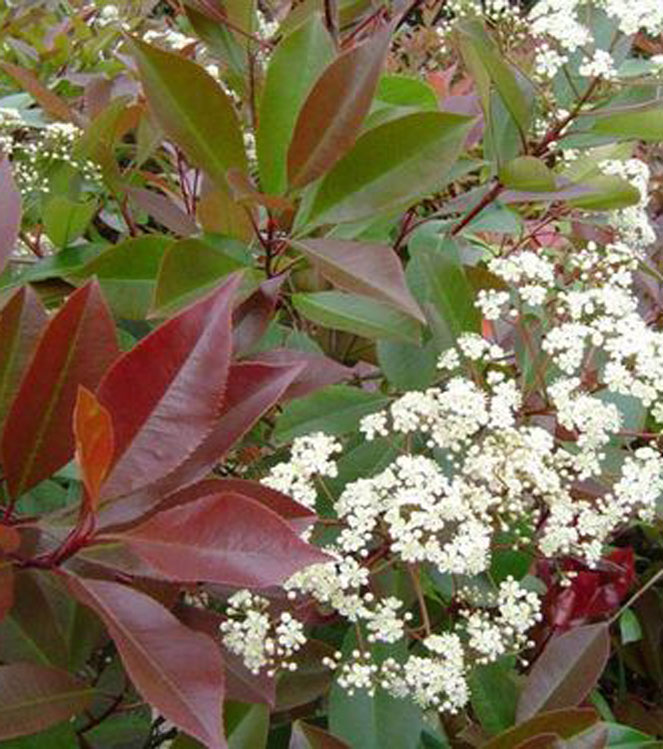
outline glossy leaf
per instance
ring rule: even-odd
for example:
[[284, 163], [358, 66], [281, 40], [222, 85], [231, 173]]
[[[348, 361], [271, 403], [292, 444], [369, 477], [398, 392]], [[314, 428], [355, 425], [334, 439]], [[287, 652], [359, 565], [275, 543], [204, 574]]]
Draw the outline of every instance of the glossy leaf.
[[93, 689], [81, 683], [70, 674], [61, 670], [29, 663], [15, 663], [8, 665], [0, 665], [0, 739], [4, 740], [41, 731], [55, 724], [68, 720], [85, 709], [94, 693]]
[[640, 199], [640, 193], [638, 189], [627, 181], [619, 177], [610, 175], [603, 175], [584, 181], [583, 186], [592, 190], [586, 195], [572, 198], [568, 201], [573, 206], [587, 210], [609, 211], [637, 204]]
[[39, 81], [32, 71], [17, 65], [7, 62], [0, 62], [0, 68], [17, 82], [24, 90], [28, 92], [46, 113], [59, 120], [70, 121], [80, 125], [80, 117], [60, 97], [45, 86]]
[[117, 316], [129, 319], [144, 319], [149, 311], [162, 258], [167, 249], [172, 243], [171, 237], [152, 235], [126, 240], [110, 247], [86, 264], [76, 275], [85, 278], [96, 276], [113, 311]]
[[619, 618], [619, 625], [622, 644], [627, 644], [632, 642], [636, 642], [642, 639], [642, 629], [636, 615], [632, 609], [625, 609]]
[[287, 157], [288, 182], [291, 188], [302, 187], [323, 175], [350, 149], [358, 135], [364, 118], [368, 112], [388, 49], [392, 28], [391, 23], [366, 41], [340, 55], [319, 76], [305, 100], [298, 114]]
[[499, 172], [499, 179], [504, 186], [515, 190], [539, 192], [555, 192], [556, 186], [554, 175], [541, 160], [531, 156], [521, 156], [504, 164]]
[[531, 104], [519, 86], [514, 72], [501, 56], [494, 43], [479, 20], [463, 21], [457, 28], [457, 32], [463, 59], [473, 75], [484, 100], [484, 109], [490, 109], [487, 97], [489, 81], [495, 86], [504, 105], [508, 110], [522, 133], [526, 133], [529, 127], [532, 111]]
[[11, 163], [8, 157], [0, 152], [0, 274], [4, 268], [14, 250], [18, 237], [21, 221], [21, 197], [15, 182], [12, 171]]
[[114, 452], [113, 426], [111, 416], [107, 409], [100, 405], [95, 395], [80, 385], [74, 410], [73, 425], [76, 447], [76, 456], [92, 511], [96, 509], [100, 488], [107, 474]]
[[51, 320], [40, 340], [31, 363], [22, 380], [18, 393], [8, 414], [2, 438], [2, 459], [11, 495], [16, 497], [46, 478], [72, 458], [74, 450], [74, 442], [71, 424], [79, 384], [93, 390], [118, 353], [114, 324], [96, 282], [90, 282], [72, 294], [65, 304]]
[[13, 562], [0, 557], [0, 623], [12, 608], [14, 601], [14, 582]]
[[57, 613], [57, 601], [51, 594], [47, 584], [46, 573], [34, 570], [19, 570], [14, 573], [14, 598], [12, 607], [5, 619], [0, 622], [0, 659], [6, 662], [21, 661], [28, 661], [44, 665], [66, 667], [68, 660], [67, 643]]
[[490, 735], [498, 734], [512, 726], [515, 722], [516, 708], [518, 697], [518, 691], [515, 681], [512, 677], [510, 666], [503, 660], [486, 665], [477, 666], [471, 673], [469, 681], [471, 693], [471, 704], [484, 730]]
[[190, 628], [206, 633], [217, 642], [222, 652], [225, 670], [226, 682], [226, 698], [247, 703], [263, 703], [273, 707], [275, 699], [275, 678], [268, 676], [265, 669], [258, 674], [251, 673], [244, 664], [241, 657], [232, 653], [225, 648], [221, 639], [220, 625], [224, 620], [224, 616], [214, 611], [194, 606], [178, 605], [176, 612], [179, 619]]
[[[226, 240], [218, 246], [199, 239], [186, 239], [173, 243], [164, 254], [159, 268], [153, 303], [154, 314], [163, 315], [200, 297], [232, 272], [242, 268], [243, 264], [236, 257], [232, 250], [239, 244], [233, 240]], [[224, 251], [224, 245], [228, 246], [228, 251]]]
[[474, 303], [475, 292], [462, 261], [459, 246], [454, 240], [439, 233], [439, 228], [432, 224], [423, 227], [413, 234], [410, 244], [412, 259], [408, 268], [408, 279], [420, 303], [428, 310], [434, 337], [440, 349], [453, 345], [457, 337], [465, 332], [479, 332], [480, 316]]
[[663, 141], [663, 107], [657, 106], [637, 111], [613, 113], [599, 118], [593, 126], [592, 130], [597, 133], [616, 136], [623, 139], [640, 140], [655, 142]]
[[44, 208], [42, 216], [45, 233], [58, 248], [63, 248], [79, 237], [84, 233], [97, 210], [97, 205], [95, 201], [83, 202], [76, 202], [63, 195], [55, 195], [49, 199]]
[[301, 721], [296, 721], [293, 726], [292, 734], [289, 749], [348, 749], [348, 745], [344, 742], [318, 727]]
[[197, 232], [198, 228], [194, 219], [181, 208], [169, 197], [155, 191], [129, 186], [124, 188], [133, 203], [160, 224], [179, 236], [186, 237]]
[[270, 728], [270, 713], [267, 706], [261, 704], [247, 705], [235, 702], [226, 702], [224, 716], [229, 749], [245, 749], [249, 747], [253, 749], [265, 749]]
[[131, 42], [131, 48], [138, 65], [148, 101], [157, 119], [168, 137], [181, 147], [193, 165], [203, 168], [214, 182], [222, 187], [226, 187], [226, 171], [233, 166], [246, 172], [247, 164], [242, 137], [235, 109], [230, 100], [219, 85], [202, 67], [180, 55], [167, 52], [134, 38]]
[[348, 332], [369, 338], [381, 338], [392, 340], [419, 343], [421, 326], [412, 317], [401, 312], [392, 306], [359, 295], [333, 291], [324, 291], [311, 293], [297, 293], [292, 296], [292, 301], [296, 309], [306, 318], [325, 327]]
[[102, 619], [115, 643], [126, 670], [134, 684], [145, 700], [175, 725], [201, 741], [210, 749], [223, 749], [222, 704], [224, 693], [223, 665], [218, 647], [209, 636], [186, 628], [166, 609], [147, 595], [117, 583], [79, 578], [67, 574], [65, 581], [72, 595], [83, 604], [91, 609]]
[[370, 297], [394, 306], [406, 314], [425, 324], [425, 319], [406, 284], [401, 262], [391, 247], [381, 245], [332, 239], [305, 239], [293, 242], [293, 246], [304, 254], [326, 279], [343, 290]]
[[106, 527], [120, 523], [126, 523], [143, 515], [165, 497], [202, 479], [219, 461], [227, 450], [235, 444], [263, 413], [276, 404], [301, 370], [301, 366], [282, 366], [246, 361], [234, 365], [230, 368], [223, 399], [217, 414], [217, 422], [214, 428], [196, 448], [192, 449], [184, 462], [159, 480], [139, 492], [111, 505], [100, 522]]
[[288, 400], [307, 395], [321, 388], [350, 379], [353, 375], [353, 370], [321, 354], [290, 349], [283, 349], [279, 348], [266, 351], [260, 353], [260, 360], [265, 363], [284, 365], [299, 366], [303, 367], [282, 396], [284, 400]]
[[523, 721], [541, 712], [575, 706], [583, 700], [595, 685], [602, 673], [610, 654], [610, 643], [608, 627], [604, 623], [575, 628], [564, 634], [551, 640], [538, 658], [529, 674], [518, 704], [517, 721]]
[[31, 286], [27, 285], [16, 291], [0, 311], [0, 426], [4, 420], [6, 414], [19, 388], [20, 379], [28, 365], [48, 320], [45, 310]]
[[256, 146], [261, 186], [267, 193], [282, 194], [287, 186], [286, 168], [288, 148], [299, 110], [316, 79], [334, 57], [334, 45], [319, 14], [313, 14], [310, 19], [282, 40], [270, 58], [260, 104], [256, 140]]
[[141, 524], [122, 533], [108, 534], [100, 540], [122, 540], [140, 557], [169, 578], [184, 582], [202, 581], [241, 587], [267, 587], [280, 584], [297, 571], [308, 565], [325, 561], [329, 558], [317, 549], [303, 542], [294, 530], [274, 512], [250, 498], [237, 493], [226, 493], [212, 495], [161, 512]]
[[586, 708], [584, 709], [573, 709], [555, 710], [538, 715], [504, 732], [482, 745], [482, 749], [512, 749], [527, 739], [546, 733], [553, 733], [565, 738], [569, 738], [581, 733], [596, 724], [599, 717], [593, 709]]
[[363, 134], [352, 148], [323, 179], [315, 194], [310, 211], [302, 221], [309, 225], [354, 221], [369, 217], [381, 212], [403, 208], [441, 183], [458, 158], [471, 122], [466, 116], [437, 112], [423, 112], [412, 114], [384, 123]]
[[273, 318], [282, 285], [285, 280], [285, 276], [278, 276], [267, 279], [261, 283], [254, 293], [238, 306], [233, 315], [233, 347], [236, 357], [241, 357], [250, 353], [263, 336]]
[[330, 434], [341, 434], [356, 430], [360, 419], [364, 416], [379, 410], [388, 404], [389, 399], [379, 393], [374, 393], [343, 385], [333, 385], [306, 397], [298, 399], [286, 406], [278, 421], [273, 437], [280, 443], [289, 443], [296, 437], [320, 431]]
[[115, 437], [115, 453], [112, 467], [102, 493], [102, 501], [127, 494], [155, 481], [176, 469], [217, 425], [231, 354], [231, 336], [230, 327], [233, 299], [240, 280], [237, 275], [203, 300], [189, 307], [177, 316], [159, 327], [118, 360], [101, 382], [97, 395], [100, 403], [111, 412]]

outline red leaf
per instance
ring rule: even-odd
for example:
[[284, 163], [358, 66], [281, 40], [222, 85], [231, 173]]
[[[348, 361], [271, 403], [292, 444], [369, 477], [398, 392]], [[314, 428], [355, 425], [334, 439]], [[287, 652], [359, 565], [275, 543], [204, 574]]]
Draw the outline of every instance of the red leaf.
[[369, 110], [386, 55], [388, 51], [393, 24], [389, 24], [365, 42], [343, 53], [326, 68], [313, 86], [298, 115], [287, 158], [288, 181], [291, 187], [301, 187], [323, 175], [351, 148], [359, 133], [363, 120]]
[[72, 718], [86, 707], [94, 693], [93, 689], [83, 685], [67, 672], [41, 665], [26, 663], [15, 663], [0, 666], [0, 739], [4, 740], [39, 732], [53, 725]]
[[73, 457], [74, 441], [71, 425], [74, 407], [79, 384], [94, 389], [109, 366], [118, 355], [114, 324], [97, 283], [93, 281], [74, 292], [50, 322], [42, 337], [7, 417], [2, 438], [2, 462], [6, 473], [10, 495], [17, 497], [50, 475]]
[[221, 459], [224, 453], [257, 421], [260, 416], [277, 402], [301, 370], [301, 366], [284, 367], [248, 361], [234, 364], [230, 368], [224, 396], [224, 403], [215, 428], [178, 468], [158, 481], [127, 497], [114, 502], [106, 507], [99, 519], [98, 528], [104, 528], [129, 523], [145, 515], [150, 509], [154, 508], [167, 496], [202, 479]]
[[83, 604], [91, 609], [102, 619], [115, 643], [126, 670], [134, 684], [145, 700], [166, 718], [211, 749], [222, 749], [227, 745], [223, 739], [222, 706], [224, 695], [223, 665], [218, 647], [208, 636], [185, 627], [170, 612], [148, 596], [123, 585], [111, 582], [87, 579], [66, 575], [65, 580], [70, 592]]
[[528, 677], [520, 697], [517, 709], [517, 721], [520, 722], [541, 712], [575, 706], [582, 702], [597, 682], [610, 656], [610, 645], [609, 630], [607, 624], [595, 624], [574, 629], [551, 640], [536, 661]]
[[14, 600], [14, 576], [12, 563], [8, 561], [0, 559], [0, 622], [12, 608]]
[[99, 401], [111, 412], [115, 437], [115, 453], [112, 467], [101, 493], [102, 501], [128, 494], [156, 481], [177, 468], [214, 428], [218, 423], [231, 354], [231, 324], [232, 301], [241, 278], [236, 274], [206, 298], [190, 306], [142, 340], [115, 363], [101, 383], [97, 394]]
[[[294, 531], [300, 534], [309, 528], [315, 521], [317, 517], [315, 513], [284, 494], [254, 481], [233, 478], [231, 479], [209, 479], [198, 482], [180, 491], [168, 496], [141, 519], [145, 520], [156, 513], [192, 502], [212, 494], [229, 493], [240, 494], [261, 504], [274, 512], [287, 522]], [[112, 529], [117, 532], [118, 528]]]
[[19, 234], [21, 219], [21, 198], [13, 177], [11, 165], [8, 157], [0, 153], [0, 273], [2, 271], [13, 251]]
[[185, 237], [195, 234], [198, 230], [195, 220], [185, 212], [170, 198], [154, 191], [136, 187], [127, 186], [123, 188], [135, 204], [158, 222], [171, 231], [178, 235]]
[[32, 71], [7, 62], [1, 62], [0, 67], [10, 76], [26, 91], [30, 94], [44, 111], [56, 119], [72, 122], [80, 126], [84, 124], [81, 117], [68, 106], [65, 101], [39, 81]]
[[546, 560], [538, 564], [537, 573], [550, 587], [544, 600], [545, 621], [558, 631], [563, 631], [591, 620], [611, 614], [617, 609], [635, 581], [634, 553], [631, 548], [615, 549], [610, 555], [601, 560], [595, 568], [590, 569], [577, 560], [566, 559], [561, 562], [561, 568], [565, 571], [573, 571], [577, 574], [571, 579], [571, 585], [563, 587], [560, 583], [552, 584], [553, 578], [559, 563], [552, 564]]
[[265, 703], [273, 708], [275, 701], [275, 678], [269, 677], [264, 669], [258, 674], [254, 674], [246, 668], [241, 658], [227, 650], [222, 643], [219, 630], [220, 624], [226, 619], [221, 615], [209, 609], [203, 609], [191, 606], [181, 605], [176, 610], [177, 617], [189, 627], [197, 631], [205, 632], [216, 641], [223, 654], [226, 680], [226, 699], [251, 703]]
[[565, 739], [571, 738], [593, 726], [598, 720], [598, 716], [593, 709], [567, 709], [546, 712], [503, 732], [486, 743], [482, 745], [482, 749], [513, 749], [522, 742], [530, 738], [549, 733], [554, 733]]
[[12, 526], [0, 524], [0, 552], [6, 553], [13, 553], [19, 548], [21, 540], [19, 532]]
[[287, 400], [307, 395], [321, 388], [352, 378], [355, 373], [352, 369], [341, 364], [321, 354], [300, 351], [292, 349], [272, 349], [259, 354], [261, 362], [282, 365], [300, 365], [304, 367], [282, 396], [282, 400]]
[[114, 450], [113, 428], [110, 414], [107, 409], [100, 405], [95, 395], [88, 390], [84, 386], [80, 386], [74, 411], [74, 431], [76, 446], [76, 455], [81, 471], [82, 477], [88, 496], [92, 511], [96, 510], [100, 488], [108, 471]]
[[321, 274], [337, 287], [346, 291], [363, 295], [394, 306], [414, 318], [425, 324], [426, 319], [407, 287], [401, 261], [390, 246], [325, 238], [323, 239], [305, 239], [291, 242], [293, 246], [304, 254], [319, 270]]
[[238, 306], [233, 315], [233, 346], [236, 358], [249, 353], [265, 332], [273, 316], [279, 296], [280, 289], [286, 277], [284, 274], [267, 280], [261, 283], [257, 290]]
[[48, 321], [46, 313], [40, 301], [30, 286], [22, 286], [9, 300], [0, 312], [0, 425], [18, 390], [20, 379], [36, 348], [40, 336]]
[[123, 532], [109, 533], [99, 537], [99, 541], [112, 540], [125, 542], [133, 552], [169, 578], [184, 582], [196, 582], [201, 581], [241, 587], [267, 587], [280, 584], [298, 570], [311, 564], [328, 561], [327, 555], [306, 543], [278, 515], [257, 502], [237, 493], [216, 494], [158, 513], [141, 524]]

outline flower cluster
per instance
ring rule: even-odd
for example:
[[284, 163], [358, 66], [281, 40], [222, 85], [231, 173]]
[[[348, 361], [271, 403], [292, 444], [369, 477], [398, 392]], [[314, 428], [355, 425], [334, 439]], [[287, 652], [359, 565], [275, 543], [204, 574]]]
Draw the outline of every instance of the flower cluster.
[[265, 667], [272, 676], [277, 667], [282, 669], [295, 670], [297, 665], [291, 658], [306, 641], [303, 631], [303, 624], [288, 612], [282, 612], [274, 622], [269, 613], [269, 601], [265, 598], [242, 589], [229, 598], [226, 614], [228, 618], [220, 626], [223, 643], [231, 652], [241, 657], [248, 669], [257, 674]]
[[[654, 36], [658, 35], [663, 29], [663, 5], [657, 0], [589, 0], [585, 2], [577, 0], [539, 0], [530, 12], [531, 30], [539, 42], [535, 67], [537, 74], [543, 78], [552, 78], [566, 65], [576, 66], [581, 76], [611, 80], [618, 77], [619, 72], [615, 65], [613, 53], [617, 33], [628, 36], [636, 33], [641, 29]], [[604, 18], [615, 27], [615, 33], [607, 43], [606, 48], [599, 46], [592, 31], [595, 19]]]
[[0, 149], [12, 159], [14, 175], [18, 186], [23, 195], [49, 192], [49, 173], [55, 166], [63, 164], [72, 165], [88, 182], [99, 182], [101, 178], [100, 170], [94, 162], [85, 158], [78, 158], [75, 154], [75, 144], [83, 132], [79, 128], [70, 123], [55, 122], [39, 128], [26, 124], [19, 111], [14, 109], [0, 109]]

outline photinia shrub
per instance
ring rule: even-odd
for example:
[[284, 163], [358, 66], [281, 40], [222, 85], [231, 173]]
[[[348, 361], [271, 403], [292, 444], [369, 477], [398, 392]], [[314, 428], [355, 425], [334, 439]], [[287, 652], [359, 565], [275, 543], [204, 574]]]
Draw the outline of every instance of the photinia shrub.
[[663, 4], [649, 0], [453, 0], [260, 0], [87, 0], [71, 4], [37, 0], [1, 8], [0, 139], [0, 734], [3, 746], [303, 748], [584, 747], [653, 746], [663, 733], [660, 593], [663, 357], [660, 284]]

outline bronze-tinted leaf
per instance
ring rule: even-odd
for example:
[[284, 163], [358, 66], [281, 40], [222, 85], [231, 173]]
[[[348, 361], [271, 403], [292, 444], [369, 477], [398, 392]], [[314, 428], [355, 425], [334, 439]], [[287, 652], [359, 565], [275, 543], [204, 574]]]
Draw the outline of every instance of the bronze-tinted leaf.
[[125, 495], [152, 483], [177, 468], [214, 428], [218, 422], [230, 360], [232, 344], [230, 328], [233, 298], [241, 278], [235, 275], [214, 292], [159, 327], [118, 360], [101, 382], [98, 392], [99, 402], [111, 413], [115, 438], [115, 453], [112, 467], [101, 493], [102, 501]]
[[6, 414], [18, 390], [21, 378], [36, 348], [39, 338], [47, 323], [47, 315], [39, 299], [28, 284], [20, 288], [9, 300], [0, 312], [0, 426], [4, 420]]
[[29, 663], [14, 663], [0, 666], [0, 739], [4, 740], [39, 732], [53, 725], [73, 717], [87, 706], [95, 690], [81, 683], [70, 674], [61, 670]]
[[99, 539], [124, 542], [139, 556], [168, 578], [184, 582], [208, 582], [231, 586], [263, 588], [281, 584], [294, 573], [306, 566], [326, 561], [328, 557], [316, 548], [302, 541], [297, 532], [273, 511], [246, 496], [228, 492], [208, 496], [158, 513], [142, 523], [123, 532], [109, 533]]
[[118, 583], [80, 578], [66, 574], [65, 581], [71, 593], [83, 604], [91, 609], [102, 619], [115, 643], [127, 672], [143, 698], [166, 718], [184, 731], [201, 741], [209, 749], [224, 749], [226, 745], [223, 738], [222, 703], [224, 696], [223, 666], [219, 649], [210, 637], [185, 627], [166, 609], [149, 596]]
[[392, 28], [392, 23], [382, 29], [367, 41], [343, 53], [323, 71], [304, 102], [298, 115], [287, 158], [288, 181], [291, 188], [301, 187], [313, 181], [329, 170], [350, 148], [358, 136], [364, 117], [368, 113], [388, 49]]
[[90, 282], [72, 294], [65, 304], [51, 320], [40, 341], [7, 417], [2, 437], [2, 460], [11, 496], [17, 497], [50, 475], [74, 456], [74, 440], [71, 424], [79, 384], [93, 390], [118, 354], [115, 330], [113, 321], [96, 282]]
[[21, 197], [13, 177], [11, 163], [8, 157], [0, 152], [0, 271], [1, 273], [13, 251], [19, 234], [21, 219]]
[[541, 712], [575, 706], [582, 702], [597, 682], [602, 673], [610, 654], [610, 642], [608, 626], [603, 623], [575, 628], [551, 640], [535, 663], [529, 675], [518, 704], [516, 719], [520, 722]]

